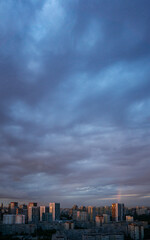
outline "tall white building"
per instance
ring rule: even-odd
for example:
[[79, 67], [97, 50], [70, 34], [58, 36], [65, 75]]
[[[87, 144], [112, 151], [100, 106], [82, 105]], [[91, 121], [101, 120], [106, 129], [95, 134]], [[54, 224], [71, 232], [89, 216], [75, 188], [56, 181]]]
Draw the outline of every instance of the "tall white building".
[[115, 203], [113, 204], [112, 205], [112, 220], [118, 222], [119, 221], [123, 221], [124, 219], [124, 204], [119, 203]]
[[34, 212], [33, 208], [36, 207], [37, 207], [37, 203], [31, 202], [28, 204], [28, 222], [32, 222], [33, 220], [33, 212]]
[[49, 212], [52, 213], [52, 220], [55, 221], [60, 219], [60, 203], [49, 203]]

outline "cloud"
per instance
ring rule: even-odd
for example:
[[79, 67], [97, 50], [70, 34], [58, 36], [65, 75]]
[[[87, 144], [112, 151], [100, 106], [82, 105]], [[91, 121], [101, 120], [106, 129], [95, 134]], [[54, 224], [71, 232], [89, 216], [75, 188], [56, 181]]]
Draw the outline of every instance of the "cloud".
[[0, 6], [0, 103], [0, 179], [2, 183], [0, 187], [0, 199], [38, 199], [42, 202], [59, 201], [65, 206], [69, 206], [74, 203], [96, 205], [104, 204], [104, 199], [108, 205], [117, 198], [119, 190], [121, 199], [127, 204], [133, 204], [136, 195], [137, 204], [147, 204], [149, 193], [149, 160], [150, 152], [149, 148], [150, 138], [148, 133], [149, 127], [150, 114], [148, 110], [150, 106], [149, 60], [150, 56], [149, 45], [149, 1], [126, 1], [116, 0], [112, 3], [111, 1], [80, 1], [72, 2], [68, 1], [63, 2], [50, 0], [40, 1], [1, 1]]

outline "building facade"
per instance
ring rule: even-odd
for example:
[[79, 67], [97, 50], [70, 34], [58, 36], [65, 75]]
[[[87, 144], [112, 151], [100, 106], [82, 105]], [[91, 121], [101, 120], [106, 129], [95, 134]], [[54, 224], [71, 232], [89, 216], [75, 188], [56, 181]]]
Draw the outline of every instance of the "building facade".
[[112, 220], [118, 222], [119, 221], [123, 221], [124, 219], [124, 204], [119, 203], [115, 203], [113, 204], [112, 205]]
[[49, 203], [49, 211], [52, 215], [52, 220], [55, 221], [60, 220], [60, 203]]

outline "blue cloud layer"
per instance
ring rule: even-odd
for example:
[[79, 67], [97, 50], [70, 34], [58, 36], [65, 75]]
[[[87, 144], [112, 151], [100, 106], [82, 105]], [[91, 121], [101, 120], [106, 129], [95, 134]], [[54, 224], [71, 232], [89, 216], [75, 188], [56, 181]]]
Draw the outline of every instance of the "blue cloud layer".
[[0, 134], [0, 199], [12, 199], [16, 198], [29, 200], [34, 199], [41, 201], [60, 201], [65, 207], [74, 203], [100, 205], [110, 203], [118, 198], [128, 204], [135, 204], [135, 195], [137, 204], [148, 204], [150, 195], [149, 188], [150, 179], [149, 172], [150, 163], [149, 159], [150, 153], [149, 147], [150, 139], [149, 133], [150, 119], [150, 83], [149, 79], [150, 73], [149, 66], [150, 54], [149, 41], [150, 35], [149, 31], [150, 19], [149, 10], [150, 4], [148, 0], [143, 2], [139, 1], [108, 0], [104, 1], [59, 1], [55, 0], [33, 1], [7, 1], [3, 0], [0, 4]]

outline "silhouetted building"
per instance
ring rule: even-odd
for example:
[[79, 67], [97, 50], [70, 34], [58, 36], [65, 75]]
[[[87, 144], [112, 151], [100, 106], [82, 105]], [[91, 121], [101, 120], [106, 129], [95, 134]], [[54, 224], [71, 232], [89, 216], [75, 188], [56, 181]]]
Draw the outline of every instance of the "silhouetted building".
[[92, 206], [88, 206], [88, 220], [92, 222], [93, 221], [95, 221], [96, 212], [96, 208]]
[[9, 205], [11, 215], [12, 214], [16, 214], [16, 210], [18, 207], [18, 202], [11, 202]]
[[72, 208], [72, 210], [78, 210], [78, 206], [76, 205], [75, 204]]

